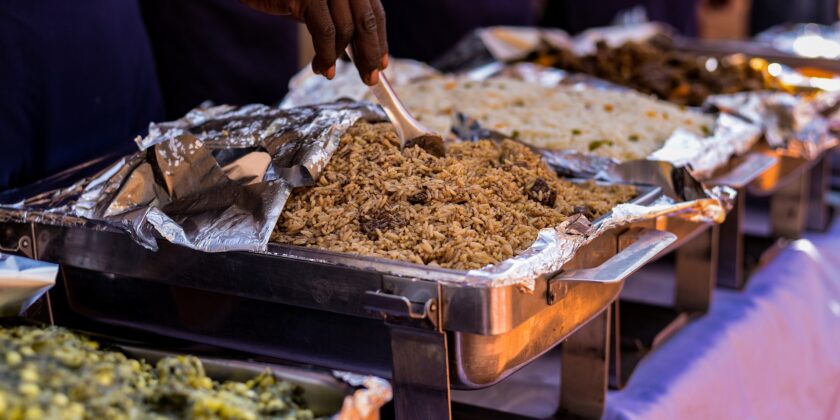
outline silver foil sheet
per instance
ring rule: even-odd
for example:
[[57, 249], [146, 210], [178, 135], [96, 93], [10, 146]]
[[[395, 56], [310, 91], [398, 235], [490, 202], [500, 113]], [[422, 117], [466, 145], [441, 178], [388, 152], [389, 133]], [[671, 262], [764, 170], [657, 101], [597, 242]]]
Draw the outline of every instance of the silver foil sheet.
[[829, 26], [811, 23], [802, 23], [798, 24], [786, 24], [772, 27], [756, 35], [755, 39], [760, 42], [768, 44], [781, 51], [809, 58], [822, 58], [835, 59], [840, 58], [840, 28], [837, 24]]
[[[614, 207], [608, 216], [591, 225], [583, 218], [573, 217], [563, 222], [560, 226], [541, 230], [535, 242], [527, 249], [515, 257], [478, 270], [470, 270], [459, 283], [488, 287], [500, 287], [515, 285], [525, 292], [533, 291], [537, 280], [543, 276], [558, 272], [587, 244], [609, 230], [646, 220], [662, 217], [677, 217], [700, 223], [722, 223], [731, 207], [737, 192], [727, 187], [716, 187], [710, 190], [700, 189], [702, 196], [693, 200], [681, 201], [664, 196], [652, 204], [644, 205], [626, 203]], [[659, 166], [652, 162], [641, 171], [655, 171], [674, 169]], [[646, 174], [638, 173], [639, 178], [664, 178], [667, 174]], [[687, 193], [692, 196], [698, 192]]]
[[[332, 81], [314, 73], [309, 66], [299, 71], [291, 80], [289, 86], [289, 92], [281, 103], [281, 108], [287, 109], [309, 105], [325, 103], [346, 99], [360, 101], [365, 98], [369, 91], [362, 81], [354, 64], [339, 59], [336, 64], [336, 74]], [[384, 72], [392, 84], [396, 85], [405, 84], [413, 80], [438, 75], [438, 71], [421, 62], [407, 59], [391, 59], [388, 67]]]
[[760, 126], [728, 113], [718, 113], [712, 135], [706, 137], [702, 137], [687, 131], [679, 129], [668, 138], [662, 148], [651, 154], [647, 159], [668, 162], [678, 166], [683, 166], [689, 168], [692, 174], [699, 179], [710, 179], [717, 169], [729, 162], [732, 157], [743, 155], [762, 137], [762, 131]]
[[824, 92], [818, 95], [794, 94], [779, 92], [748, 92], [738, 94], [711, 96], [705, 106], [738, 116], [761, 127], [768, 145], [785, 154], [810, 159], [816, 158], [823, 152], [837, 145], [838, 141], [835, 127], [840, 121], [840, 92]]
[[[339, 103], [287, 109], [271, 108], [257, 105], [237, 108], [224, 106], [196, 110], [177, 121], [151, 125], [149, 136], [136, 140], [142, 151], [121, 159], [96, 175], [65, 188], [51, 191], [0, 208], [0, 219], [75, 226], [98, 220], [104, 226], [126, 230], [144, 246], [154, 249], [158, 235], [177, 244], [208, 252], [236, 250], [264, 252], [270, 234], [293, 187], [307, 185], [316, 179], [336, 148], [341, 133], [357, 120], [383, 121], [383, 114], [373, 105], [361, 103]], [[515, 284], [531, 290], [538, 277], [556, 272], [588, 242], [610, 228], [652, 218], [673, 216], [708, 222], [720, 222], [726, 213], [731, 190], [706, 190], [685, 170], [662, 162], [640, 161], [625, 165], [596, 165], [588, 169], [603, 179], [615, 183], [635, 183], [659, 186], [665, 197], [653, 205], [623, 204], [593, 225], [578, 216], [555, 228], [543, 229], [530, 247], [514, 258], [458, 276], [458, 282], [491, 287]]]
[[13, 317], [19, 315], [28, 308], [54, 285], [58, 270], [58, 265], [46, 263], [12, 255], [0, 254], [0, 317]]
[[[764, 134], [771, 145], [783, 153], [811, 159], [837, 144], [835, 129], [839, 124], [840, 115], [836, 115], [840, 80], [805, 76], [793, 69], [778, 63], [769, 63], [768, 72], [794, 90], [807, 92], [799, 95], [773, 92], [751, 92], [713, 97], [708, 101], [714, 105], [720, 105], [719, 110], [743, 117], [746, 122], [728, 118], [723, 121], [720, 117], [715, 132], [704, 140], [680, 131], [666, 141], [666, 146], [649, 157], [679, 164], [693, 161], [692, 171], [699, 178], [706, 179], [735, 153], [756, 142]], [[518, 43], [520, 50], [497, 55], [486, 44], [499, 41], [491, 39], [496, 33], [506, 37], [505, 27], [484, 29], [480, 38], [494, 61], [475, 67], [465, 62], [460, 69], [472, 76], [491, 77], [498, 74], [512, 76], [545, 86], [566, 85], [588, 88], [621, 90], [627, 89], [590, 76], [572, 74], [556, 69], [545, 69], [533, 64], [500, 64], [512, 61], [508, 57], [523, 57], [539, 49], [532, 43]], [[593, 28], [569, 39], [565, 47], [579, 55], [594, 53], [596, 42], [603, 41], [614, 48], [630, 41], [642, 41], [674, 33], [668, 27], [654, 22], [636, 25]], [[804, 25], [781, 31], [773, 31], [760, 38], [768, 42], [784, 39], [805, 44], [815, 38], [814, 25]], [[582, 164], [578, 155], [571, 155], [575, 160], [565, 166], [562, 155], [555, 159], [549, 158], [564, 173], [576, 167], [587, 168], [604, 162], [595, 162], [591, 165]], [[538, 28], [523, 28], [517, 33], [521, 38], [535, 37], [544, 29]], [[821, 28], [820, 40], [826, 41], [826, 28]], [[450, 65], [450, 72], [459, 70], [458, 66]], [[830, 28], [832, 37], [837, 28]], [[756, 126], [762, 131], [756, 136]], [[724, 139], [734, 142], [731, 146]]]
[[[687, 167], [696, 178], [701, 179], [709, 179], [717, 169], [727, 164], [732, 157], [747, 152], [762, 136], [762, 128], [751, 120], [737, 117], [723, 112], [717, 112], [715, 125], [709, 135], [702, 137], [684, 130], [678, 130], [665, 140], [663, 147], [650, 155], [647, 159], [668, 162], [674, 165]], [[488, 78], [497, 76], [514, 77], [533, 84], [546, 87], [565, 86], [575, 89], [587, 89], [625, 91], [630, 89], [584, 74], [578, 74], [530, 63], [516, 63], [498, 66], [490, 65], [472, 70], [465, 75], [471, 79]], [[564, 175], [583, 177], [590, 177], [601, 172], [607, 172], [620, 162], [591, 154], [565, 150], [534, 148], [540, 152], [551, 166]], [[486, 130], [467, 116], [458, 116], [453, 126], [453, 132], [460, 138], [475, 139], [487, 134]], [[506, 135], [497, 132], [494, 137]]]
[[139, 243], [150, 249], [157, 249], [156, 238], [161, 237], [173, 243], [208, 252], [219, 252], [235, 250], [263, 251], [292, 188], [313, 184], [337, 147], [341, 134], [358, 120], [383, 121], [385, 117], [378, 108], [369, 104], [349, 103], [334, 103], [286, 110], [260, 105], [238, 107], [220, 106], [193, 110], [180, 120], [151, 125], [148, 136], [136, 139], [141, 151], [122, 158], [97, 174], [65, 188], [45, 192], [19, 202], [0, 205], [0, 220], [66, 225], [78, 225], [88, 221], [102, 222], [104, 226], [125, 230]]

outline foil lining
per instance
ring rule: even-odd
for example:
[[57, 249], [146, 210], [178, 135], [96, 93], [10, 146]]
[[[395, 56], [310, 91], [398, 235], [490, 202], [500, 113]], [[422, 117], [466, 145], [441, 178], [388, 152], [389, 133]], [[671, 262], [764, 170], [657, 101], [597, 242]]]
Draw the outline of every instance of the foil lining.
[[[333, 80], [329, 80], [320, 75], [315, 74], [310, 67], [306, 67], [297, 73], [291, 80], [289, 86], [289, 92], [280, 104], [281, 108], [287, 109], [316, 104], [326, 103], [346, 99], [360, 101], [364, 99], [370, 90], [362, 81], [354, 64], [339, 59], [336, 64], [336, 74]], [[435, 69], [421, 62], [407, 59], [390, 59], [388, 68], [384, 72], [392, 84], [396, 85], [405, 84], [413, 80], [439, 75]]]
[[494, 265], [477, 270], [469, 270], [461, 283], [477, 286], [491, 287], [518, 286], [521, 291], [532, 292], [535, 288], [537, 279], [559, 272], [583, 247], [609, 230], [647, 220], [663, 217], [676, 217], [699, 223], [722, 223], [731, 207], [737, 192], [727, 187], [716, 187], [705, 191], [705, 196], [694, 200], [680, 202], [665, 196], [650, 205], [645, 205], [626, 203], [614, 207], [608, 216], [590, 226], [582, 231], [580, 221], [571, 217], [556, 228], [541, 229], [534, 244], [517, 256]]
[[760, 126], [727, 113], [718, 113], [712, 136], [702, 137], [680, 128], [668, 138], [662, 148], [651, 154], [647, 159], [662, 161], [689, 168], [692, 174], [699, 179], [708, 179], [712, 177], [717, 169], [729, 162], [732, 157], [743, 155], [761, 139], [762, 131]]
[[58, 265], [31, 260], [27, 258], [4, 254], [0, 254], [0, 317], [13, 317], [19, 315], [28, 308], [53, 286], [58, 272]]
[[[724, 113], [717, 113], [716, 122], [710, 135], [702, 137], [687, 131], [679, 129], [665, 140], [663, 147], [651, 154], [648, 159], [662, 161], [689, 168], [694, 176], [700, 179], [709, 179], [717, 169], [727, 164], [732, 157], [745, 153], [760, 140], [762, 133], [761, 127], [753, 122]], [[516, 78], [545, 87], [564, 86], [580, 89], [627, 91], [631, 89], [588, 75], [572, 73], [560, 69], [550, 68], [531, 63], [515, 63], [497, 68], [495, 73], [483, 71], [483, 75], [488, 78], [498, 75]], [[620, 162], [594, 155], [564, 150], [538, 149], [550, 164], [562, 174], [573, 176], [588, 177], [607, 170]], [[474, 130], [482, 130], [479, 126]]]
[[804, 57], [835, 59], [840, 58], [840, 28], [837, 24], [829, 26], [811, 23], [800, 23], [798, 24], [785, 24], [772, 27], [756, 35], [755, 39], [760, 42], [768, 44], [781, 51]]
[[674, 30], [664, 24], [655, 22], [647, 22], [630, 25], [612, 26], [593, 28], [587, 30], [577, 35], [572, 41], [573, 45], [571, 50], [578, 55], [588, 55], [596, 52], [596, 46], [598, 42], [602, 41], [611, 47], [618, 47], [628, 42], [641, 42], [649, 40], [657, 36], [673, 34]]
[[101, 222], [105, 226], [126, 231], [141, 245], [156, 251], [158, 236], [179, 245], [207, 252], [220, 252], [236, 250], [263, 251], [293, 187], [311, 185], [316, 180], [338, 146], [341, 134], [358, 120], [384, 121], [384, 114], [371, 104], [335, 103], [286, 110], [262, 105], [250, 105], [241, 107], [221, 106], [193, 110], [180, 120], [151, 125], [148, 137], [136, 139], [141, 151], [119, 160], [94, 176], [79, 181], [66, 188], [44, 192], [17, 203], [0, 205], [1, 220], [67, 225], [77, 225], [89, 221]]
[[[678, 131], [666, 140], [663, 147], [652, 154], [649, 159], [662, 160], [677, 165], [687, 165], [696, 178], [709, 179], [717, 169], [727, 164], [731, 157], [745, 152], [761, 138], [761, 130], [757, 125], [746, 120], [719, 113], [712, 133], [706, 137], [700, 137], [685, 131]], [[530, 63], [517, 63], [506, 65], [497, 62], [462, 73], [462, 77], [477, 81], [499, 76], [512, 77], [544, 87], [565, 86], [574, 89], [586, 89], [626, 91], [630, 89], [584, 74], [578, 74]], [[335, 80], [331, 82], [305, 68], [290, 85], [290, 92], [283, 102], [283, 106], [294, 106], [314, 102], [333, 100], [342, 97], [355, 100], [366, 100], [369, 92], [359, 78], [354, 67], [348, 63], [339, 63]], [[577, 177], [591, 177], [619, 163], [611, 159], [574, 151], [531, 148], [541, 153], [551, 166], [563, 175]], [[470, 117], [456, 113], [451, 129], [455, 137], [468, 140], [502, 138], [511, 136], [486, 129]], [[391, 69], [398, 69], [394, 75], [401, 75], [391, 83], [396, 85], [409, 83], [415, 80], [436, 75], [434, 71], [418, 62], [410, 60], [393, 59]]]
[[705, 106], [738, 116], [761, 127], [766, 141], [771, 147], [787, 155], [811, 159], [815, 159], [825, 151], [837, 145], [838, 141], [836, 127], [840, 120], [838, 113], [840, 106], [840, 92], [826, 92], [817, 95], [793, 94], [778, 92], [749, 92], [737, 94], [711, 96]]
[[[756, 136], [756, 128], [730, 118], [723, 120], [719, 117], [716, 131], [703, 140], [679, 131], [666, 141], [665, 146], [650, 157], [678, 164], [692, 162], [691, 169], [698, 178], [707, 179], [733, 155], [743, 153], [747, 145], [755, 144], [764, 133], [772, 147], [786, 154], [812, 159], [837, 144], [836, 129], [840, 127], [840, 115], [836, 115], [840, 80], [804, 76], [791, 68], [777, 63], [770, 63], [767, 71], [792, 89], [804, 92], [798, 95], [770, 92], [751, 92], [713, 97], [708, 102], [721, 106], [717, 109], [743, 118], [763, 131]], [[456, 57], [441, 58], [449, 64], [448, 70], [452, 72], [464, 71], [471, 77], [491, 77], [500, 73], [544, 86], [568, 85], [584, 88], [623, 90], [627, 89], [587, 75], [570, 74], [562, 70], [541, 68], [537, 65], [525, 63], [503, 64], [512, 61], [509, 57], [521, 57], [538, 50], [533, 43], [519, 42], [520, 50], [496, 55], [486, 44], [500, 41], [492, 39], [497, 32], [487, 27], [477, 43], [465, 44], [464, 48], [482, 49], [493, 58], [477, 66], [467, 62], [457, 63]], [[629, 41], [643, 41], [674, 33], [668, 27], [654, 22], [637, 25], [593, 28], [568, 40], [566, 47], [579, 55], [592, 54], [598, 41], [604, 41], [611, 46], [618, 46]], [[575, 159], [566, 166], [563, 153], [553, 160], [548, 152], [547, 157], [564, 174], [581, 167], [586, 170], [579, 175], [586, 176], [595, 165], [605, 165], [605, 161], [583, 164], [579, 155], [568, 155]], [[813, 24], [804, 27], [796, 26], [789, 31], [775, 31], [761, 38], [771, 43], [778, 32], [792, 38], [792, 42], [813, 36]], [[519, 36], [533, 38], [544, 29], [538, 28], [522, 28]], [[466, 51], [460, 51], [460, 56], [469, 56]], [[725, 139], [735, 143], [730, 146]]]
[[[663, 149], [653, 154], [651, 158], [678, 164], [694, 163], [691, 168], [696, 177], [705, 179], [711, 176], [714, 170], [726, 164], [735, 151], [744, 151], [761, 138], [757, 128], [744, 121], [720, 115], [712, 134], [704, 139], [687, 132], [676, 132], [665, 143]], [[344, 98], [361, 101], [369, 98], [368, 89], [361, 81], [351, 64], [342, 62], [337, 65], [337, 75], [333, 81], [329, 81], [306, 68], [300, 72], [290, 84], [290, 92], [284, 100], [283, 108]], [[461, 76], [477, 81], [499, 76], [512, 77], [544, 87], [564, 86], [575, 89], [588, 89], [626, 91], [630, 89], [584, 74], [578, 74], [530, 63], [517, 63], [506, 65], [496, 62], [464, 72]], [[531, 148], [542, 154], [548, 163], [561, 174], [576, 177], [590, 177], [619, 163], [610, 159], [574, 151]], [[406, 84], [416, 80], [437, 75], [435, 71], [419, 62], [409, 60], [393, 59], [389, 68], [397, 78], [391, 80], [394, 85]], [[457, 114], [450, 131], [458, 138], [473, 140], [511, 137], [510, 135], [485, 129], [468, 116]]]

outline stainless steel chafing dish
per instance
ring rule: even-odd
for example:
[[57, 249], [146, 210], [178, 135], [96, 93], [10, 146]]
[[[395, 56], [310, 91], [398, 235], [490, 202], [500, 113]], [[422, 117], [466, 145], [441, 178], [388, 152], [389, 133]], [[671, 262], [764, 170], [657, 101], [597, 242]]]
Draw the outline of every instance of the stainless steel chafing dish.
[[[670, 165], [649, 162], [639, 169], [657, 182], [638, 181], [640, 196], [589, 227], [570, 222], [541, 232], [537, 242], [520, 256], [481, 270], [457, 271], [314, 249], [258, 242], [280, 214], [273, 202], [284, 201], [291, 185], [303, 185], [323, 168], [340, 131], [364, 116], [364, 107], [335, 104], [284, 111], [257, 106], [199, 110], [176, 122], [152, 126], [155, 133], [139, 153], [67, 188], [69, 176], [54, 181], [64, 184], [47, 192], [29, 191], [0, 198], [6, 205], [0, 208], [0, 250], [62, 265], [60, 284], [49, 296], [58, 323], [91, 331], [123, 326], [263, 356], [392, 378], [397, 414], [400, 418], [444, 418], [450, 414], [449, 388], [474, 389], [494, 384], [565, 339], [562, 410], [580, 415], [599, 416], [603, 407], [607, 375], [610, 303], [618, 296], [625, 278], [675, 241], [675, 235], [659, 229], [674, 216], [698, 222], [719, 221], [724, 217], [727, 189], [708, 190]], [[218, 169], [239, 161], [243, 143], [248, 151], [290, 151], [291, 157], [275, 153], [272, 169], [261, 175], [262, 200], [241, 201], [241, 209], [220, 192], [251, 188], [248, 179], [232, 178]], [[126, 210], [121, 204], [134, 190], [125, 185], [153, 187], [158, 201], [138, 201]], [[219, 125], [248, 129], [236, 137], [217, 130]], [[221, 208], [243, 222], [230, 225], [216, 214]], [[263, 115], [253, 131], [252, 114]], [[171, 177], [151, 177], [155, 170]], [[218, 176], [204, 177], [207, 167]], [[298, 145], [313, 153], [296, 153]]]
[[[117, 324], [262, 355], [344, 370], [368, 373], [393, 379], [397, 414], [401, 418], [440, 418], [450, 414], [449, 392], [451, 388], [472, 389], [494, 384], [568, 337], [599, 314], [616, 298], [626, 277], [674, 241], [672, 233], [623, 227], [608, 231], [581, 248], [561, 272], [536, 278], [532, 292], [514, 283], [500, 286], [464, 281], [467, 272], [274, 244], [264, 253], [244, 252], [206, 253], [161, 241], [157, 253], [139, 246], [125, 233], [95, 222], [81, 222], [76, 226], [7, 222], [0, 224], [0, 250], [62, 264], [62, 285], [51, 293], [55, 319], [60, 323], [90, 327], [97, 323]], [[572, 411], [599, 410], [605, 384], [590, 380], [593, 371], [603, 371], [605, 356], [592, 358], [584, 347], [568, 345], [570, 354], [581, 353], [580, 369], [569, 368], [564, 381], [565, 408]], [[646, 190], [635, 202], [651, 202], [659, 196], [658, 188]], [[584, 340], [606, 349], [607, 336], [589, 335]], [[575, 390], [578, 384], [589, 390]]]

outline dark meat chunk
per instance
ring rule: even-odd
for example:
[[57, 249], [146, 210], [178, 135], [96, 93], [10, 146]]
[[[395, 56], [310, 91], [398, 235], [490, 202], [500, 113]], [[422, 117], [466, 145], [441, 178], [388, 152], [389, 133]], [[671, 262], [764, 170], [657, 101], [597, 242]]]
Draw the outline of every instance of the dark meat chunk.
[[580, 214], [576, 214], [571, 216], [568, 220], [568, 224], [566, 228], [566, 232], [569, 233], [581, 235], [586, 233], [589, 229], [591, 227], [591, 223], [586, 216]]
[[406, 141], [405, 145], [406, 149], [415, 146], [419, 147], [432, 155], [440, 158], [445, 157], [445, 146], [442, 138], [434, 135], [424, 135], [417, 138]]
[[575, 206], [573, 209], [573, 213], [576, 214], [580, 214], [584, 216], [589, 219], [592, 219], [595, 214], [594, 210], [590, 207], [586, 205], [578, 205], [580, 206]]
[[376, 210], [366, 215], [361, 215], [357, 218], [361, 229], [367, 236], [370, 240], [375, 240], [379, 239], [379, 233], [392, 229], [405, 226], [405, 220], [398, 216], [390, 213], [385, 210]]
[[572, 71], [590, 74], [681, 105], [701, 106], [708, 95], [768, 89], [786, 91], [786, 87], [777, 79], [773, 77], [762, 67], [753, 67], [753, 61], [740, 60], [716, 59], [711, 66], [709, 57], [676, 50], [671, 42], [663, 39], [644, 42], [628, 42], [618, 47], [611, 47], [602, 41], [598, 42], [594, 53], [584, 56], [578, 56], [566, 49], [548, 50], [528, 59], [543, 65], [548, 65]]
[[424, 204], [428, 202], [429, 197], [427, 192], [425, 191], [421, 191], [419, 192], [414, 194], [408, 197], [408, 202], [411, 204]]
[[646, 63], [639, 68], [639, 82], [653, 93], [661, 97], [665, 96], [671, 91], [674, 80], [674, 74], [668, 69], [655, 63]]
[[529, 198], [547, 207], [554, 207], [556, 201], [557, 195], [556, 191], [551, 188], [546, 180], [540, 177], [538, 177], [528, 191]]

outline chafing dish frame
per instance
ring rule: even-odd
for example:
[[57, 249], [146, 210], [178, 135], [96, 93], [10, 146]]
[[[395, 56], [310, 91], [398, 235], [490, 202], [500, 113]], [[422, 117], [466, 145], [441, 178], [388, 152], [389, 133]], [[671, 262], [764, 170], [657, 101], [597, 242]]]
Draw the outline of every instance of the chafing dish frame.
[[[103, 279], [122, 277], [264, 301], [277, 305], [328, 312], [347, 318], [383, 321], [390, 338], [391, 364], [374, 373], [354, 368], [353, 361], [335, 361], [335, 368], [392, 377], [398, 418], [443, 418], [450, 415], [449, 387], [468, 389], [484, 387], [498, 382], [565, 339], [576, 342], [574, 332], [602, 314], [619, 293], [624, 279], [676, 238], [662, 231], [633, 231], [633, 240], [623, 236], [632, 230], [625, 227], [606, 232], [581, 249], [559, 274], [539, 278], [532, 293], [517, 286], [491, 287], [458, 283], [459, 271], [434, 268], [376, 258], [360, 257], [286, 245], [271, 245], [265, 254], [237, 252], [218, 254], [202, 253], [162, 241], [156, 254], [134, 243], [126, 233], [89, 221], [72, 228], [30, 223], [0, 222], [0, 245], [4, 251], [94, 272]], [[569, 368], [564, 397], [570, 412], [587, 407], [603, 410], [603, 397], [606, 386], [606, 359], [581, 355], [592, 364], [576, 378]], [[660, 192], [654, 187], [633, 201], [637, 203], [653, 202]], [[590, 379], [593, 369], [604, 371], [604, 381]], [[600, 279], [586, 279], [586, 274], [600, 273]], [[314, 360], [306, 356], [297, 362], [308, 363]], [[601, 265], [600, 270], [581, 270]], [[273, 277], [283, 281], [265, 282]], [[593, 341], [591, 332], [584, 341]], [[299, 354], [313, 349], [297, 349]], [[576, 347], [569, 344], [570, 355]]]

